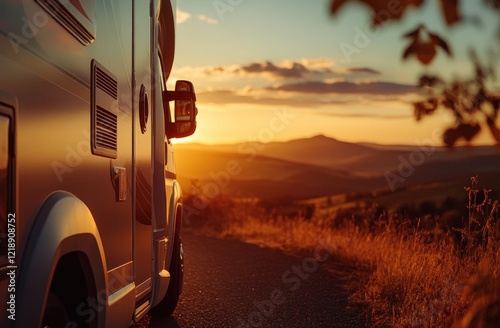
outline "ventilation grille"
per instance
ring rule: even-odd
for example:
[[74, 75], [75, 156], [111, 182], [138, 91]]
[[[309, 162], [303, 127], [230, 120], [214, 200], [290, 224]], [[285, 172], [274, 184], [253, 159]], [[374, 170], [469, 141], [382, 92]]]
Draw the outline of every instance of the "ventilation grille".
[[115, 153], [117, 152], [117, 116], [100, 107], [97, 107], [96, 112], [96, 125], [95, 142], [97, 148], [101, 148], [107, 149]]
[[110, 96], [116, 100], [117, 98], [117, 81], [104, 72], [100, 67], [96, 66], [95, 71], [96, 69], [96, 87], [99, 88], [105, 92]]
[[111, 158], [117, 158], [117, 140], [118, 136], [117, 103], [118, 86], [116, 78], [108, 71], [94, 60], [92, 62], [92, 150], [93, 154]]
[[94, 34], [86, 27], [58, 0], [36, 0], [37, 3], [42, 7], [60, 24], [69, 32], [81, 43], [84, 45], [88, 45], [92, 43], [95, 39]]

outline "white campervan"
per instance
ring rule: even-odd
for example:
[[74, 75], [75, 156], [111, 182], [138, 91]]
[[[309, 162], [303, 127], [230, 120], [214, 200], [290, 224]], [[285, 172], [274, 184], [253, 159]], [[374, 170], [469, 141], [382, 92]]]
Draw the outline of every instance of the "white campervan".
[[[173, 64], [175, 33], [175, 0], [1, 0], [0, 5], [0, 281], [0, 327], [126, 327], [146, 314], [168, 316], [174, 311], [181, 290], [183, 269], [181, 236], [182, 210], [181, 189], [177, 183], [171, 139], [191, 135], [197, 129], [194, 86], [188, 81], [177, 81], [175, 90], [166, 90], [166, 82]], [[170, 109], [169, 101], [176, 101]]]

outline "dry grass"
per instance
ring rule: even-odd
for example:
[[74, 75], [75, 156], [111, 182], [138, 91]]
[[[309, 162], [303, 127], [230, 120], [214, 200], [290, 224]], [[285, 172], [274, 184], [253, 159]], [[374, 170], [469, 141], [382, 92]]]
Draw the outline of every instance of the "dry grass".
[[292, 251], [312, 249], [320, 244], [333, 250], [338, 258], [349, 264], [349, 275], [345, 280], [350, 293], [350, 302], [363, 306], [372, 325], [381, 327], [496, 327], [500, 319], [500, 236], [496, 203], [486, 198], [480, 204], [474, 196], [479, 192], [476, 179], [469, 191], [469, 224], [459, 230], [464, 240], [459, 246], [439, 231], [422, 231], [417, 228], [411, 228], [399, 221], [388, 219], [361, 224], [347, 223], [334, 227], [328, 219], [315, 217], [311, 220], [278, 218], [271, 219], [256, 211], [255, 203], [234, 203], [230, 219], [218, 224], [218, 234], [223, 237], [231, 237], [258, 244]]

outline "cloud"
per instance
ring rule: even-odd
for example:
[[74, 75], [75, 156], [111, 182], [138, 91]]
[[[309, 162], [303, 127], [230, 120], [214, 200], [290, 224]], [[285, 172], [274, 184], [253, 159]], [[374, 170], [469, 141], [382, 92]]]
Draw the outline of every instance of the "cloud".
[[405, 119], [414, 117], [412, 112], [405, 113], [404, 111], [400, 111], [394, 112], [394, 111], [368, 110], [352, 110], [352, 108], [347, 108], [343, 107], [345, 108], [339, 109], [339, 108], [327, 110], [321, 110], [317, 112], [321, 114], [327, 116], [339, 117], [352, 118], [371, 118], [394, 119]]
[[[175, 70], [181, 71], [185, 74], [189, 72], [189, 74], [194, 74], [197, 76], [209, 76], [222, 75], [233, 76], [238, 75], [248, 77], [264, 77], [271, 80], [282, 79], [300, 79], [318, 76], [327, 76], [335, 72], [330, 67], [332, 62], [325, 59], [306, 59], [298, 61], [285, 61], [278, 64], [268, 61], [258, 62], [254, 62], [244, 65], [220, 65], [201, 67], [180, 67]], [[346, 73], [338, 73], [344, 76]]]
[[359, 68], [347, 68], [344, 70], [348, 73], [363, 73], [376, 75], [380, 75], [381, 73], [380, 71], [370, 68], [365, 67], [361, 67]]
[[223, 89], [201, 91], [203, 92], [197, 92], [197, 100], [201, 103], [208, 103], [220, 105], [237, 104], [256, 104], [264, 106], [272, 106], [305, 107], [338, 104], [346, 104], [349, 102], [344, 99], [332, 99], [309, 96], [281, 95], [274, 93], [270, 93], [266, 90], [260, 90], [249, 88], [245, 88], [241, 90]]
[[330, 79], [344, 79], [347, 77], [357, 78], [366, 77], [366, 75], [383, 75], [380, 71], [367, 67], [334, 68], [334, 62], [328, 59], [322, 58], [313, 58], [311, 59], [288, 60], [278, 63], [267, 61], [252, 62], [244, 65], [223, 65], [200, 67], [185, 67], [177, 68], [178, 71], [182, 71], [186, 74], [193, 75], [201, 77], [230, 77], [239, 76], [251, 78], [264, 78], [268, 80], [305, 80], [322, 81]]
[[[358, 113], [360, 107], [365, 108], [369, 113], [374, 108], [374, 104], [390, 105], [390, 103], [410, 103], [418, 94], [420, 90], [416, 86], [389, 80], [382, 80], [383, 73], [370, 67], [335, 67], [331, 60], [323, 58], [309, 59], [288, 60], [280, 62], [266, 61], [255, 61], [242, 65], [220, 65], [195, 67], [183, 66], [175, 69], [174, 76], [188, 76], [198, 81], [197, 93], [199, 104], [213, 104], [217, 106], [230, 106], [236, 108], [250, 104], [260, 106], [283, 106], [321, 110], [327, 108], [346, 108], [346, 114], [350, 109]], [[364, 112], [359, 116], [366, 116]], [[384, 110], [381, 115], [386, 115]]]
[[303, 78], [319, 78], [338, 77], [368, 75], [381, 75], [381, 72], [375, 69], [367, 67], [334, 68], [334, 62], [328, 59], [322, 58], [314, 58], [312, 59], [306, 59], [291, 61], [287, 61], [277, 64], [269, 61], [261, 62], [254, 62], [247, 65], [240, 66], [233, 70], [234, 72], [247, 75], [262, 75], [276, 79]]
[[328, 74], [333, 72], [330, 68], [326, 67], [317, 68], [311, 65], [311, 67], [307, 67], [303, 62], [295, 61], [289, 61], [279, 64], [275, 64], [269, 61], [263, 62], [256, 62], [237, 68], [234, 72], [246, 75], [261, 75], [273, 78], [283, 79], [292, 78], [303, 78], [313, 76]]
[[190, 19], [192, 15], [188, 12], [180, 10], [182, 9], [177, 8], [176, 13], [176, 20], [177, 24], [181, 24], [184, 23]]
[[198, 89], [197, 95], [198, 105], [201, 110], [206, 106], [233, 109], [259, 107], [265, 109], [279, 108], [286, 107], [309, 111], [327, 116], [344, 117], [384, 118], [393, 119], [409, 118], [413, 117], [411, 99], [417, 96], [419, 90], [416, 86], [388, 82], [372, 81], [365, 81], [357, 83], [345, 81], [338, 81], [334, 82], [321, 82], [315, 83], [311, 82], [272, 86], [267, 85], [259, 86], [252, 84], [241, 87], [234, 86], [228, 87], [223, 84], [219, 87], [206, 89]]
[[232, 69], [227, 67], [227, 66], [218, 65], [216, 66], [205, 67], [202, 71], [204, 75], [209, 76], [216, 74], [222, 74], [227, 73], [232, 71]]
[[198, 19], [201, 21], [205, 22], [209, 24], [218, 24], [219, 22], [218, 20], [204, 15], [200, 15], [199, 14]]
[[306, 81], [297, 83], [285, 84], [278, 86], [269, 88], [269, 90], [310, 94], [365, 94], [382, 95], [407, 94], [417, 92], [418, 90], [416, 86], [387, 82], [374, 81], [366, 82], [357, 82], [359, 83], [344, 81], [331, 82], [315, 81]]
[[310, 68], [330, 68], [334, 66], [335, 65], [334, 61], [328, 58], [320, 57], [322, 58], [310, 58], [302, 59], [297, 62], [299, 62], [305, 66], [309, 67]]
[[212, 90], [197, 92], [197, 100], [201, 103], [214, 103], [219, 105], [234, 104], [251, 104], [251, 103], [263, 105], [281, 105], [290, 103], [288, 99], [282, 99], [266, 96], [260, 96], [255, 93], [257, 92], [252, 92], [252, 89], [248, 89], [242, 90], [222, 89]]
[[241, 72], [250, 74], [254, 74], [267, 73], [274, 76], [285, 78], [299, 78], [303, 76], [308, 73], [308, 69], [303, 65], [298, 63], [294, 63], [289, 67], [280, 67], [270, 62], [266, 62], [264, 63], [253, 63], [247, 66], [243, 66], [237, 70]]

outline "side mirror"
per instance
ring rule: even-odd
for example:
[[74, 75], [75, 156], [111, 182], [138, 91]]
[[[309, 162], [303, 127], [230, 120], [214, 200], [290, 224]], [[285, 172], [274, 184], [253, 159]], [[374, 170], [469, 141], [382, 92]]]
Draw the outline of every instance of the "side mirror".
[[196, 106], [196, 96], [193, 85], [190, 81], [180, 80], [176, 82], [175, 91], [164, 91], [164, 98], [168, 101], [175, 101], [174, 108], [173, 122], [167, 122], [166, 129], [167, 136], [170, 138], [181, 138], [189, 136], [195, 132], [197, 123], [196, 122], [197, 109]]

